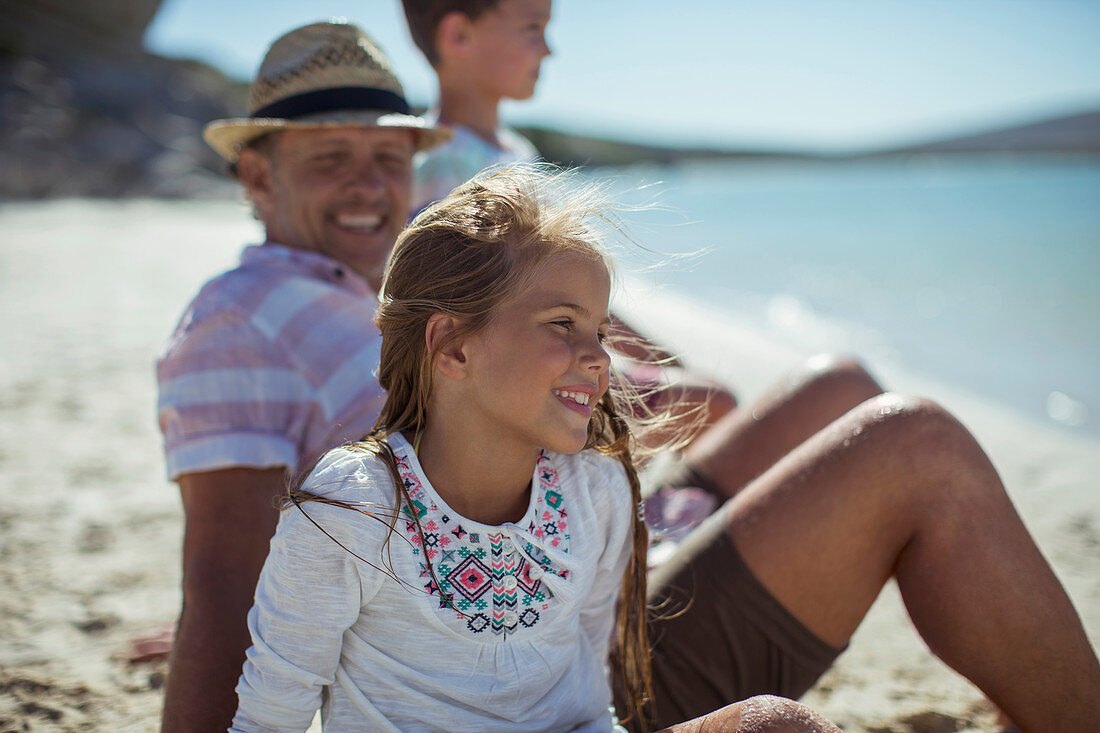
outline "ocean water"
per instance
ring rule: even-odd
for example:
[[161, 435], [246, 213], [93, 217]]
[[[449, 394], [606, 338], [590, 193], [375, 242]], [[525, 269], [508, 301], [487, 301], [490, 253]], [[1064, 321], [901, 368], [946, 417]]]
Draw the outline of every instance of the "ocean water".
[[[873, 371], [918, 374], [1009, 405], [1039, 419], [1100, 436], [1100, 159], [955, 158], [841, 162], [701, 163], [688, 166], [595, 171], [628, 203], [658, 205], [624, 215], [629, 232], [642, 244], [665, 253], [692, 253], [683, 257], [652, 256], [633, 246], [622, 247], [618, 259], [628, 273], [649, 265], [644, 279], [800, 353], [845, 352], [863, 357]], [[235, 264], [242, 245], [263, 237], [241, 202], [71, 201], [0, 205], [0, 313], [12, 353], [50, 366], [76, 359], [91, 372], [119, 370], [118, 360], [128, 357], [142, 380], [189, 299], [205, 279]], [[100, 333], [98, 341], [79, 341], [80, 333]]]
[[634, 240], [664, 253], [693, 253], [693, 257], [656, 258], [629, 246], [618, 255], [628, 270], [656, 264], [668, 288], [806, 351], [841, 351], [860, 355], [872, 365], [898, 365], [1010, 405], [1038, 417], [1095, 435], [1100, 429], [1100, 158], [919, 157], [906, 159], [829, 162], [696, 163], [675, 168], [599, 171], [621, 198], [631, 204], [657, 204], [656, 208], [624, 215]]

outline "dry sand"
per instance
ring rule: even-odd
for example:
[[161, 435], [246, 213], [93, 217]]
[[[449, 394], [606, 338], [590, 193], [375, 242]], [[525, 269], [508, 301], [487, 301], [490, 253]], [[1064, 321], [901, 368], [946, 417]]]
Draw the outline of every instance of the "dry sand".
[[[153, 730], [157, 725], [166, 669], [163, 662], [133, 664], [127, 661], [130, 640], [171, 623], [178, 609], [181, 514], [177, 490], [165, 480], [155, 408], [152, 362], [188, 299], [206, 277], [232, 264], [242, 243], [255, 240], [258, 231], [240, 205], [226, 203], [70, 202], [0, 207], [0, 321], [6, 353], [0, 373], [0, 731]], [[1097, 442], [1041, 425], [1003, 409], [898, 370], [879, 372], [892, 388], [934, 396], [962, 417], [991, 454], [1023, 516], [1075, 601], [1095, 645], [1100, 639], [1100, 460]], [[889, 587], [853, 640], [849, 650], [805, 700], [851, 731], [922, 731], [995, 730], [991, 711], [973, 687], [932, 658], [910, 627], [893, 587]], [[622, 306], [701, 366], [727, 378], [749, 397], [806, 356], [734, 323], [715, 324], [666, 293], [652, 293]]]

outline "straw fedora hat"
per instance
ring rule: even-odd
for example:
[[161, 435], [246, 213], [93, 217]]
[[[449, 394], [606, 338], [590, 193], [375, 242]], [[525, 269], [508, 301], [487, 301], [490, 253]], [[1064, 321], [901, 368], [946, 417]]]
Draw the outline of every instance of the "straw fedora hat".
[[355, 126], [409, 129], [416, 133], [418, 150], [427, 149], [451, 138], [450, 131], [429, 124], [411, 113], [401, 85], [377, 44], [361, 29], [350, 22], [317, 22], [288, 32], [271, 44], [249, 92], [248, 117], [215, 120], [204, 128], [203, 137], [216, 152], [231, 163], [236, 162], [240, 152], [249, 141], [278, 130]]

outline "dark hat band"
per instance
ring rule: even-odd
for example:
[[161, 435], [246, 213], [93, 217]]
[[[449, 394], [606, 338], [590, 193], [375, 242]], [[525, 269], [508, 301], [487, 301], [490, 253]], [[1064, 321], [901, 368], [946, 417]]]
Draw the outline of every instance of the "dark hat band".
[[253, 112], [251, 118], [271, 118], [292, 119], [324, 112], [358, 110], [370, 110], [410, 114], [409, 105], [402, 96], [389, 90], [367, 87], [336, 87], [313, 91], [291, 96], [271, 103]]

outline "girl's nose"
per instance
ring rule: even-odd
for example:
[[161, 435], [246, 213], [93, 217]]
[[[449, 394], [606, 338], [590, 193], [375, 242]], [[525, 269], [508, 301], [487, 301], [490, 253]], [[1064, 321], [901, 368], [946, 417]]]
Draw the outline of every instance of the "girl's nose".
[[598, 373], [608, 370], [611, 360], [608, 352], [601, 341], [595, 339], [587, 349], [585, 353], [582, 357], [582, 368], [594, 371]]

